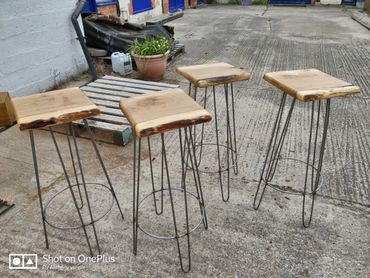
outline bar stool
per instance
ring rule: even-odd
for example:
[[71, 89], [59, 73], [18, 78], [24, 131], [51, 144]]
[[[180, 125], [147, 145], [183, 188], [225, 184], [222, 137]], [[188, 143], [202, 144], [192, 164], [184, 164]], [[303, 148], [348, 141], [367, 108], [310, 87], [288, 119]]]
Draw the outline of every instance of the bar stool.
[[[279, 89], [283, 91], [282, 97], [267, 150], [265, 161], [263, 165], [261, 175], [255, 196], [253, 205], [256, 210], [259, 208], [266, 189], [267, 185], [279, 191], [303, 196], [302, 211], [302, 223], [304, 227], [308, 227], [311, 223], [315, 197], [319, 187], [321, 173], [326, 140], [329, 123], [330, 107], [331, 98], [335, 97], [352, 95], [360, 92], [359, 87], [333, 77], [316, 69], [307, 69], [303, 70], [283, 71], [264, 74], [264, 79]], [[303, 190], [303, 192], [295, 192], [284, 190], [271, 183], [275, 174], [278, 162], [283, 159], [293, 159], [280, 157], [281, 152], [292, 115], [296, 100], [304, 102], [311, 102], [311, 107], [310, 130], [308, 141], [308, 152], [306, 162], [294, 159], [297, 162], [303, 162], [306, 166], [305, 180]], [[282, 125], [283, 112], [288, 94], [293, 98], [284, 124]], [[324, 110], [322, 102], [325, 100], [325, 111], [321, 136], [319, 135], [320, 131], [321, 111]], [[321, 137], [320, 150], [318, 145], [319, 137]], [[311, 202], [306, 198], [311, 194]]]
[[[12, 103], [16, 117], [20, 130], [28, 130], [30, 138], [37, 187], [42, 219], [46, 248], [49, 248], [49, 243], [46, 224], [54, 228], [64, 230], [82, 228], [84, 233], [91, 256], [95, 255], [87, 231], [88, 226], [92, 227], [98, 253], [100, 254], [100, 247], [97, 233], [95, 223], [108, 214], [111, 210], [115, 201], [123, 220], [123, 214], [108, 174], [96, 144], [94, 137], [90, 128], [87, 123], [86, 118], [100, 114], [98, 107], [78, 88], [71, 88], [33, 95], [13, 98]], [[57, 193], [45, 204], [42, 198], [37, 155], [33, 130], [48, 127], [53, 142], [63, 170], [65, 177], [68, 186]], [[80, 158], [80, 152], [72, 125], [74, 120], [83, 120], [93, 147], [107, 180], [108, 186], [97, 183], [88, 183], [85, 178], [82, 162]], [[69, 189], [81, 225], [73, 226], [63, 226], [47, 219], [47, 211], [52, 201], [61, 196], [62, 193]], [[112, 197], [107, 210], [102, 213], [98, 216], [93, 214], [89, 195], [88, 186], [98, 187], [108, 192]], [[72, 163], [75, 182], [69, 177], [62, 154], [52, 127], [57, 125], [65, 125], [70, 159]], [[88, 214], [88, 219], [84, 219], [84, 213]], [[78, 168], [80, 173], [78, 176]]]
[[[135, 132], [134, 136], [133, 191], [133, 251], [136, 256], [137, 252], [138, 229], [148, 235], [158, 239], [175, 239], [177, 243], [178, 253], [181, 268], [184, 272], [188, 272], [191, 268], [190, 245], [190, 233], [194, 231], [202, 222], [206, 230], [208, 228], [206, 213], [195, 153], [195, 144], [189, 128], [194, 125], [207, 122], [211, 120], [211, 115], [180, 89], [170, 89], [162, 91], [143, 95], [126, 99], [120, 100], [120, 108], [129, 121]], [[164, 191], [168, 192], [174, 229], [174, 236], [160, 236], [146, 230], [139, 223], [139, 209], [143, 202], [150, 196], [154, 196], [154, 205], [156, 214], [160, 216], [163, 212], [163, 197]], [[177, 130], [180, 147], [181, 181], [181, 187], [175, 188], [171, 182], [168, 158], [167, 160], [165, 133], [171, 130]], [[140, 191], [142, 139], [147, 137], [152, 187], [152, 192], [140, 200], [139, 196]], [[153, 158], [152, 155], [150, 139], [154, 134], [160, 134], [161, 146], [161, 185], [160, 189], [155, 189], [152, 162]], [[174, 192], [182, 192], [184, 200], [186, 233], [181, 234], [177, 223], [178, 216], [175, 212]], [[198, 225], [194, 229], [190, 230], [189, 224], [188, 205], [188, 197], [196, 198], [200, 211], [201, 219]], [[186, 166], [186, 157], [188, 157], [193, 169], [192, 174], [196, 189], [194, 194], [187, 190]], [[187, 243], [188, 267], [184, 266], [179, 239], [186, 236]], [[160, 194], [161, 206], [157, 205], [156, 194]], [[167, 188], [164, 187], [164, 175], [167, 182]], [[184, 150], [188, 150], [188, 154], [184, 154]]]
[[[210, 170], [201, 170], [201, 172], [212, 173], [218, 173], [222, 200], [226, 202], [229, 200], [230, 186], [230, 168], [233, 167], [234, 174], [238, 175], [238, 168], [237, 145], [236, 132], [235, 109], [233, 83], [239, 81], [249, 80], [251, 74], [241, 69], [226, 63], [213, 63], [209, 64], [197, 65], [178, 67], [175, 71], [189, 81], [189, 96], [192, 90], [192, 84], [194, 87], [194, 99], [197, 100], [197, 94], [198, 88], [204, 88], [204, 95], [203, 106], [206, 110], [208, 94], [208, 87], [212, 87], [214, 111], [215, 127], [216, 142], [203, 142], [204, 132], [204, 125], [202, 125], [200, 141], [196, 143], [196, 147], [199, 147], [198, 156], [198, 164], [202, 159], [203, 146], [216, 146], [217, 152], [218, 169], [216, 171]], [[221, 142], [217, 110], [216, 93], [215, 86], [222, 85], [224, 88], [224, 94], [226, 106], [226, 127], [224, 127], [226, 131], [226, 145]], [[223, 161], [221, 157], [221, 148], [226, 149], [226, 168], [222, 166]], [[227, 171], [226, 193], [224, 189], [223, 172]], [[196, 138], [196, 130], [194, 126], [193, 133]], [[229, 98], [231, 98], [231, 104]]]

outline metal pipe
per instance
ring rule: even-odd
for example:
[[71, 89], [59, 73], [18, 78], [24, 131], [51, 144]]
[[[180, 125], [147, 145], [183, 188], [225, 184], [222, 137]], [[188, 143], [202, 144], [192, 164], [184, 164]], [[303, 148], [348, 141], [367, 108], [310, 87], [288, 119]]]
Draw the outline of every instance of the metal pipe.
[[89, 70], [92, 76], [94, 81], [98, 78], [97, 75], [96, 70], [93, 64], [92, 59], [88, 51], [87, 47], [85, 43], [85, 39], [83, 35], [77, 20], [80, 15], [83, 8], [85, 4], [85, 0], [79, 0], [75, 9], [73, 13], [72, 12], [71, 20], [77, 35], [77, 38], [80, 43], [82, 49], [86, 60], [88, 64], [89, 68]]

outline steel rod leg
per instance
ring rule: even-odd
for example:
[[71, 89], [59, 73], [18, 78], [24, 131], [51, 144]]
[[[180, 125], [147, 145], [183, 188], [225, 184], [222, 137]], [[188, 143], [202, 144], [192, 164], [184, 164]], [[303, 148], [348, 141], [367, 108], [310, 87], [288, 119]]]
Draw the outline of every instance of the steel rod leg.
[[289, 125], [292, 114], [296, 101], [295, 97], [291, 104], [287, 117], [286, 121], [283, 128], [282, 133], [278, 141], [278, 144], [275, 151], [274, 157], [272, 158], [272, 162], [271, 167], [268, 168], [268, 173], [266, 177], [269, 183], [273, 178], [275, 174], [280, 155], [284, 142]]
[[235, 116], [236, 112], [235, 111], [234, 92], [233, 87], [233, 83], [230, 84], [231, 91], [231, 95], [232, 111], [233, 132], [232, 138], [233, 136], [233, 143], [232, 141], [233, 146], [232, 150], [233, 162], [234, 173], [236, 176], [239, 172], [238, 161], [237, 139], [236, 134], [236, 123]]
[[93, 256], [93, 253], [89, 238], [87, 233], [86, 226], [84, 222], [79, 208], [76, 199], [70, 180], [67, 172], [65, 166], [63, 159], [61, 154], [53, 131], [51, 127], [49, 127], [49, 130], [54, 144], [60, 161], [62, 166], [65, 177], [72, 196], [72, 198], [78, 214], [86, 239], [90, 252], [91, 256]]
[[[302, 223], [304, 227], [308, 227], [311, 224], [313, 212], [315, 198], [317, 191], [319, 185], [322, 167], [324, 153], [327, 136], [328, 127], [329, 123], [330, 111], [330, 99], [326, 99], [326, 109], [324, 119], [323, 133], [319, 155], [319, 159], [317, 169], [316, 176], [311, 176], [311, 180], [315, 179], [314, 187], [312, 193], [311, 200], [311, 204], [307, 205], [309, 209], [308, 214], [308, 219], [306, 219], [306, 212], [307, 194], [308, 196], [307, 189], [308, 172], [309, 170], [307, 166], [306, 171], [304, 190], [303, 194], [302, 217]], [[311, 142], [313, 126], [314, 109], [314, 105], [312, 105], [312, 109], [310, 135], [308, 161], [310, 156]], [[316, 129], [316, 133], [315, 137], [317, 136], [318, 130], [318, 120], [317, 122]], [[316, 149], [317, 140], [315, 138], [315, 144], [314, 149]], [[317, 115], [319, 118], [320, 114], [320, 110], [318, 110]], [[312, 164], [314, 165], [315, 160]]]
[[[192, 167], [193, 176], [195, 183], [197, 194], [198, 203], [199, 203], [202, 220], [204, 227], [207, 231], [208, 227], [208, 223], [203, 195], [202, 187], [201, 184], [199, 171], [196, 159], [196, 145], [195, 145], [193, 136], [192, 136], [190, 128], [189, 129], [189, 135], [190, 139], [186, 141], [190, 144], [187, 149], [189, 150], [190, 154], [191, 155], [189, 155]], [[188, 133], [186, 127], [185, 129], [185, 138], [189, 137], [188, 136]], [[193, 162], [193, 158], [194, 156], [194, 160]]]
[[91, 222], [96, 243], [99, 255], [101, 253], [101, 251], [97, 234], [92, 211], [88, 193], [86, 186], [86, 182], [85, 180], [84, 173], [80, 157], [77, 141], [75, 135], [75, 133], [73, 129], [72, 124], [69, 124], [70, 130], [74, 145], [78, 164], [80, 171], [80, 172], [82, 183], [84, 190], [86, 201]]
[[[197, 89], [198, 89], [195, 85], [194, 88], [194, 96], [192, 97], [194, 100], [195, 102], [197, 99]], [[192, 87], [192, 83], [190, 81], [189, 84], [188, 94], [191, 98]], [[194, 135], [195, 137], [196, 135], [196, 126], [192, 126], [191, 129]], [[185, 145], [184, 146], [185, 148]], [[185, 150], [184, 151], [185, 153]]]
[[[316, 124], [315, 138], [313, 156], [312, 165], [315, 165], [316, 157], [317, 144], [319, 131], [320, 122], [321, 106], [321, 101], [319, 101], [318, 104], [318, 108]], [[315, 191], [314, 190], [314, 175], [315, 171], [314, 167], [311, 167], [311, 192]]]
[[114, 189], [107, 171], [103, 161], [102, 159], [98, 148], [93, 134], [90, 128], [86, 119], [83, 119], [85, 127], [88, 132], [90, 140], [92, 144], [101, 166], [104, 172], [106, 178], [108, 182], [109, 186], [117, 205], [121, 215], [122, 219], [124, 219], [124, 216], [121, 207], [119, 203]]
[[284, 108], [286, 99], [286, 94], [283, 94], [277, 115], [274, 125], [270, 141], [267, 150], [265, 161], [263, 166], [259, 183], [255, 194], [254, 199], [253, 205], [254, 209], [258, 209], [260, 205], [264, 195], [268, 182], [270, 182], [274, 175], [276, 168], [279, 156], [281, 151], [288, 128], [295, 103], [295, 99], [294, 98], [291, 105], [285, 122], [284, 127], [279, 137], [279, 132]]
[[167, 180], [171, 206], [173, 220], [175, 233], [175, 236], [177, 244], [179, 259], [181, 268], [184, 273], [190, 272], [191, 266], [190, 241], [189, 224], [188, 213], [187, 198], [186, 187], [186, 183], [182, 182], [184, 189], [183, 188], [185, 206], [186, 226], [187, 233], [186, 235], [187, 239], [188, 259], [188, 266], [186, 269], [184, 266], [181, 250], [180, 243], [179, 235], [177, 225], [175, 211], [173, 198], [172, 194], [170, 178], [167, 159], [164, 139], [164, 135], [162, 132], [161, 135], [162, 147], [164, 151], [164, 159], [166, 175]]
[[214, 110], [215, 128], [217, 152], [217, 156], [219, 180], [221, 193], [222, 199], [225, 202], [229, 200], [229, 194], [225, 195], [227, 196], [225, 197], [222, 179], [223, 177], [222, 173], [221, 158], [220, 150], [219, 135], [218, 123], [217, 114], [217, 106], [216, 99], [215, 86], [213, 86], [213, 90]]
[[46, 228], [45, 217], [42, 199], [41, 189], [39, 175], [38, 167], [36, 150], [34, 137], [33, 130], [29, 130], [30, 140], [32, 152], [33, 161], [35, 173], [37, 188], [42, 218], [44, 235], [45, 239], [46, 248], [49, 249], [49, 244], [47, 232]]
[[82, 209], [84, 205], [79, 181], [77, 171], [75, 164], [73, 152], [70, 140], [70, 134], [72, 134], [72, 128], [74, 128], [70, 125], [66, 125], [65, 127], [69, 150], [72, 164], [74, 172], [75, 179], [77, 188], [78, 188], [78, 193], [80, 200], [81, 204], [78, 209]]
[[134, 255], [137, 255], [138, 227], [139, 227], [138, 220], [139, 198], [139, 193], [141, 166], [141, 138], [138, 139], [138, 148], [137, 145], [137, 140], [135, 135], [134, 142], [134, 166], [133, 187], [133, 251]]
[[[204, 137], [205, 125], [206, 124], [202, 123], [201, 128], [201, 137], [199, 143], [199, 156], [197, 160], [197, 166], [199, 166], [201, 162], [202, 158], [203, 146]], [[207, 105], [208, 91], [208, 87], [207, 87], [203, 90], [205, 91], [204, 96], [203, 103], [203, 107], [205, 110]], [[196, 138], [193, 139], [196, 140]], [[197, 142], [196, 144], [198, 145]]]
[[151, 146], [150, 140], [150, 136], [148, 136], [147, 139], [149, 156], [149, 160], [151, 177], [153, 197], [154, 205], [156, 214], [160, 216], [163, 212], [163, 176], [162, 174], [161, 181], [161, 189], [162, 189], [159, 194], [161, 195], [160, 197], [161, 201], [160, 206], [160, 210], [158, 210], [157, 202], [156, 197], [156, 192], [154, 178], [152, 161]]
[[[228, 90], [228, 86], [226, 83], [224, 86], [225, 101], [226, 107], [226, 160], [227, 166], [226, 164], [227, 180], [227, 194], [229, 200], [230, 188], [230, 149], [232, 149], [231, 131], [230, 124], [229, 102]], [[231, 160], [233, 155], [231, 153]]]
[[[197, 146], [199, 146], [198, 159], [197, 158], [198, 163], [198, 167], [200, 165], [202, 157], [203, 147], [204, 133], [205, 129], [204, 126], [204, 122], [201, 126], [201, 132], [200, 139], [199, 143], [196, 143]], [[207, 103], [208, 93], [208, 89], [206, 86], [203, 102], [203, 108], [206, 109]], [[194, 94], [194, 100], [197, 101], [197, 93], [198, 89], [195, 85]], [[196, 135], [196, 130], [197, 126], [194, 126], [190, 128], [193, 130], [194, 130], [194, 140], [197, 140]], [[189, 82], [189, 93], [188, 91], [189, 97], [191, 94], [191, 88], [192, 84], [193, 83]]]

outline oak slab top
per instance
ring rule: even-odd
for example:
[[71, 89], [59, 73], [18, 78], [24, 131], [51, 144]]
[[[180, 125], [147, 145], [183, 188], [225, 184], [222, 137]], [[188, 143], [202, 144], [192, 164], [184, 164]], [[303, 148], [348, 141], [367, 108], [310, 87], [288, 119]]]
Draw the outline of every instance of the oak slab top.
[[16, 97], [11, 100], [13, 106], [16, 119], [19, 126], [20, 130], [33, 129], [56, 125], [71, 123], [72, 121], [84, 119], [93, 116], [99, 115], [101, 110], [78, 88], [70, 88], [66, 89], [58, 90], [26, 96]]
[[204, 109], [190, 97], [181, 89], [170, 89], [152, 93], [133, 97], [126, 99], [122, 99], [120, 102], [120, 108], [134, 129], [138, 137], [143, 137], [172, 130], [210, 121], [212, 119], [211, 114]]
[[265, 80], [281, 90], [303, 102], [316, 100], [327, 99], [334, 97], [352, 95], [360, 92], [360, 88], [342, 80], [336, 78], [317, 69], [306, 69], [302, 70], [283, 71], [267, 73], [263, 76]]
[[216, 63], [197, 65], [177, 67], [176, 72], [188, 80], [197, 87], [202, 88], [235, 82], [238, 81], [249, 80], [251, 76], [249, 72], [226, 63], [220, 62], [222, 63]]

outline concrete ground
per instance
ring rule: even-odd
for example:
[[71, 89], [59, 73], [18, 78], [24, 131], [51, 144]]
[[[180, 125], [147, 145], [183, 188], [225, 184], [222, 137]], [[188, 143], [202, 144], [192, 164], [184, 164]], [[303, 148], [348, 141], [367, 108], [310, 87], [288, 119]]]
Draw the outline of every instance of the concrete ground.
[[[121, 219], [115, 204], [110, 214], [98, 222], [97, 228], [104, 261], [99, 263], [73, 262], [55, 262], [59, 256], [77, 258], [81, 254], [88, 256], [88, 250], [82, 230], [59, 231], [48, 226], [50, 249], [45, 248], [28, 134], [20, 132], [14, 127], [0, 134], [0, 193], [13, 199], [17, 206], [0, 217], [0, 277], [124, 277], [128, 276], [251, 277], [370, 277], [370, 114], [369, 110], [370, 90], [370, 32], [353, 20], [339, 8], [317, 7], [274, 7], [208, 6], [186, 12], [184, 17], [171, 23], [175, 27], [177, 39], [185, 43], [187, 53], [181, 56], [169, 67], [165, 80], [179, 83], [184, 90], [188, 84], [174, 73], [176, 66], [219, 61], [224, 61], [249, 70], [253, 75], [251, 81], [235, 84], [240, 168], [239, 176], [232, 176], [230, 202], [221, 202], [217, 176], [202, 174], [209, 226], [207, 232], [201, 227], [191, 235], [192, 270], [187, 276], [180, 271], [175, 241], [157, 241], [139, 232], [139, 250], [136, 258], [132, 253], [132, 187], [131, 180], [133, 143], [124, 148], [107, 144], [100, 144], [100, 149], [125, 214], [125, 221]], [[252, 207], [253, 197], [281, 93], [262, 80], [263, 73], [277, 70], [307, 68], [315, 67], [360, 86], [363, 93], [352, 97], [333, 99], [330, 126], [322, 176], [322, 186], [316, 203], [312, 225], [306, 229], [301, 226], [301, 197], [282, 194], [269, 188], [260, 209], [256, 212]], [[65, 187], [62, 172], [47, 132], [39, 130], [36, 134], [44, 201]], [[298, 104], [282, 154], [299, 159], [305, 159], [308, 130], [309, 105]], [[50, 203], [47, 216], [53, 223], [79, 223], [66, 190]], [[277, 171], [277, 183], [300, 190], [305, 166], [285, 160]], [[170, 218], [154, 217], [151, 199], [147, 199], [141, 209], [140, 220], [143, 228], [163, 234], [172, 229]], [[86, 178], [91, 182], [105, 182], [88, 140], [79, 140]], [[8, 270], [8, 257], [9, 253], [36, 253], [39, 257], [39, 270]], [[110, 197], [103, 189], [91, 186], [91, 198], [94, 215], [101, 215], [109, 206]], [[179, 152], [175, 132], [166, 136], [174, 187], [178, 182], [179, 167], [174, 160]], [[148, 153], [144, 146], [142, 191], [149, 191]], [[196, 203], [189, 197], [192, 227], [198, 220]], [[209, 149], [203, 166], [214, 166], [214, 150]], [[179, 223], [182, 215], [181, 195], [176, 192]], [[66, 155], [65, 137], [57, 136]], [[209, 140], [213, 139], [211, 127], [205, 134]], [[183, 256], [186, 257], [185, 243], [182, 239]], [[167, 204], [163, 216], [170, 216]], [[153, 147], [154, 152], [158, 155], [159, 147]], [[68, 163], [68, 171], [72, 175], [72, 168]], [[218, 97], [219, 104], [223, 105], [222, 98]], [[54, 262], [47, 260], [49, 256], [54, 258]]]

